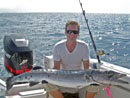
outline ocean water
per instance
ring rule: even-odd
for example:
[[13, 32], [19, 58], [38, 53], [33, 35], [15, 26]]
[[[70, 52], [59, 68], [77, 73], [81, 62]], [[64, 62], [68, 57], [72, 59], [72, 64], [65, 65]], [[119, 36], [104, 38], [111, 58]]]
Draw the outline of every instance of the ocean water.
[[[68, 20], [75, 20], [79, 22], [81, 27], [79, 39], [83, 40], [89, 44], [90, 50], [90, 54], [91, 58], [96, 58], [87, 27], [83, 16], [82, 13], [0, 13], [0, 76], [5, 77], [8, 75], [4, 67], [4, 62], [3, 55], [4, 57], [3, 40], [4, 36], [7, 35], [16, 33], [19, 34], [24, 34], [29, 38], [32, 45], [34, 60], [35, 65], [44, 66], [43, 64], [44, 56], [51, 55], [52, 55], [52, 51], [54, 44], [60, 40], [64, 39], [66, 38], [64, 34], [65, 24]], [[130, 68], [130, 14], [86, 14], [89, 23], [90, 29], [93, 35], [97, 49], [102, 49], [107, 53], [110, 55], [106, 55], [100, 56], [100, 59], [110, 63], [116, 64], [123, 67]]]

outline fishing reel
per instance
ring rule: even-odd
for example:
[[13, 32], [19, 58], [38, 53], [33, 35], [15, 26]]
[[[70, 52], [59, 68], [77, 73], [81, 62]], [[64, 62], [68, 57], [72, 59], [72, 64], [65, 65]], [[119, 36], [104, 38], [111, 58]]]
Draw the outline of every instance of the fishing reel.
[[101, 49], [97, 51], [97, 54], [102, 56], [103, 55], [109, 55], [111, 54], [107, 53], [102, 49]]

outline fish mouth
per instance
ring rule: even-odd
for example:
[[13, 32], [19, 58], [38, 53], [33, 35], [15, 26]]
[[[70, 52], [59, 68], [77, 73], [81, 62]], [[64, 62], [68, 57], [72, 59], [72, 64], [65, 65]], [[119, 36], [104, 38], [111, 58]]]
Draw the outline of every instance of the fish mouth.
[[116, 75], [111, 75], [113, 76], [109, 77], [111, 82], [115, 82], [118, 83], [114, 85], [124, 84], [128, 84], [130, 83], [126, 81], [121, 79], [119, 79], [128, 75], [126, 74], [117, 73]]
[[[119, 79], [114, 81], [120, 84], [128, 84], [130, 83], [124, 80]], [[118, 84], [117, 83], [117, 85], [118, 85]]]
[[119, 74], [109, 76], [110, 79], [118, 79], [126, 76], [128, 75], [124, 74], [119, 73]]
[[[99, 76], [99, 78], [102, 78], [98, 80], [99, 79], [94, 78], [94, 76], [92, 76], [96, 73], [92, 72], [91, 74], [92, 78], [92, 80], [96, 82], [96, 83], [108, 85], [107, 84], [115, 85], [128, 84], [130, 83], [125, 80], [119, 79], [128, 75], [126, 74], [124, 74], [112, 71], [106, 71], [106, 73], [103, 75], [101, 75], [102, 77]], [[93, 73], [94, 73], [94, 74], [93, 75]], [[100, 72], [100, 74], [101, 74], [101, 73]], [[97, 75], [96, 74], [96, 76], [97, 76]], [[104, 78], [103, 79], [103, 77], [104, 77]], [[104, 72], [105, 72], [105, 71], [104, 71]]]

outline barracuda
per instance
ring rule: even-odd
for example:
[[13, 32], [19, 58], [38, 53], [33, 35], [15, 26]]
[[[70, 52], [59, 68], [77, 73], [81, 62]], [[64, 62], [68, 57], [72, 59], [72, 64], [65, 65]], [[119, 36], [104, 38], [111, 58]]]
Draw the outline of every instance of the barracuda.
[[8, 91], [14, 84], [26, 82], [28, 82], [30, 85], [31, 86], [35, 85], [39, 83], [48, 83], [64, 87], [73, 88], [81, 88], [87, 86], [91, 84], [109, 84], [113, 85], [128, 84], [128, 82], [118, 79], [127, 75], [125, 74], [123, 74], [112, 71], [101, 70], [97, 69], [96, 70], [92, 69], [78, 71], [70, 70], [64, 70], [48, 69], [38, 69], [36, 70], [31, 70], [33, 71], [23, 73], [19, 75], [8, 78], [6, 82], [7, 88]]

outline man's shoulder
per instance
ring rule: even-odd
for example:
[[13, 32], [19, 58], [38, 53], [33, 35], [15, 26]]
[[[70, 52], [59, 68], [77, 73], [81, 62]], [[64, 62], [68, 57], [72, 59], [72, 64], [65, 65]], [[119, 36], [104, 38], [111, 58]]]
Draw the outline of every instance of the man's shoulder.
[[88, 45], [85, 41], [81, 40], [77, 40], [78, 44], [81, 45], [87, 45], [88, 47]]
[[59, 46], [64, 45], [64, 44], [66, 41], [67, 40], [62, 40], [58, 42], [54, 45], [57, 46]]

